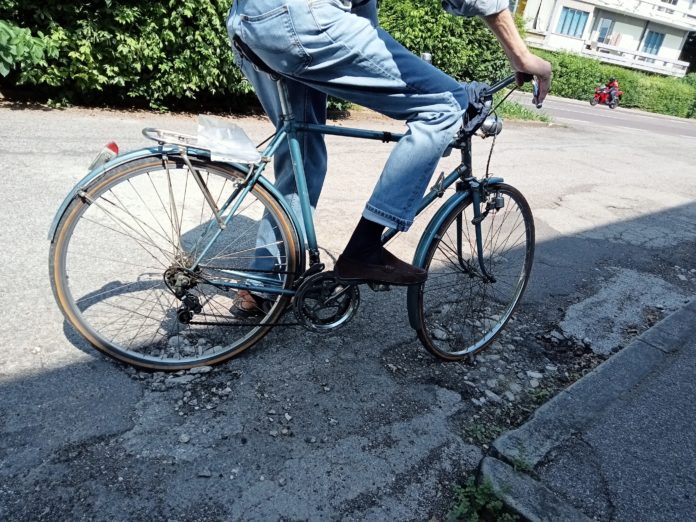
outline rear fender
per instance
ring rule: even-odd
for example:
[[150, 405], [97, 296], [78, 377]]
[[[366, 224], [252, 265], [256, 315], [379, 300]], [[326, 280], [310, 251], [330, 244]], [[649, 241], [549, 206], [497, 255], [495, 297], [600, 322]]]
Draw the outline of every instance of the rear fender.
[[[48, 239], [52, 242], [54, 241], [57, 228], [63, 216], [71, 202], [75, 199], [80, 192], [109, 171], [122, 165], [128, 162], [142, 159], [150, 157], [160, 157], [166, 154], [173, 155], [181, 153], [179, 147], [167, 146], [157, 146], [155, 147], [145, 148], [118, 155], [106, 163], [94, 169], [78, 182], [63, 201], [55, 215], [48, 234]], [[187, 154], [191, 157], [209, 160], [211, 155], [208, 151], [192, 148], [187, 148]], [[243, 172], [248, 172], [249, 169], [247, 165], [234, 163], [232, 165]]]

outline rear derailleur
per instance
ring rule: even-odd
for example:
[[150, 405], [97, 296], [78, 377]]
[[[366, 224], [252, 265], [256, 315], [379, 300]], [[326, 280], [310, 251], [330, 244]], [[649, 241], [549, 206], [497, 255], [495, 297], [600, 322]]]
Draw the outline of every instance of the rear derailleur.
[[185, 324], [189, 324], [192, 320], [195, 314], [201, 313], [202, 306], [198, 297], [188, 291], [197, 285], [198, 281], [194, 273], [179, 267], [172, 267], [167, 270], [164, 275], [164, 282], [169, 289], [177, 298], [181, 300], [181, 305], [177, 310], [177, 317], [178, 321]]

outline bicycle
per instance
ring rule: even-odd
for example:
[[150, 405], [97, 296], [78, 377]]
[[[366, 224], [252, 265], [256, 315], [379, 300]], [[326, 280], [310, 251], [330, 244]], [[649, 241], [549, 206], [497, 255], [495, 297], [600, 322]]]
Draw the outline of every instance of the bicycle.
[[[296, 133], [300, 131], [392, 142], [402, 138], [402, 134], [297, 122], [286, 109], [283, 127], [255, 149], [257, 157], [243, 161], [214, 161], [215, 152], [200, 145], [197, 137], [156, 129], [143, 129], [143, 133], [158, 145], [123, 154], [92, 170], [65, 198], [50, 228], [50, 281], [57, 302], [68, 323], [93, 346], [115, 359], [146, 369], [177, 370], [223, 362], [255, 344], [274, 327], [300, 324], [315, 332], [329, 332], [353, 319], [360, 303], [359, 287], [343, 284], [321, 262]], [[493, 94], [515, 83], [513, 75], [488, 88], [481, 97], [488, 115], [473, 131], [461, 130], [449, 148], [461, 150], [461, 163], [447, 177], [443, 172], [418, 206], [418, 216], [454, 186], [454, 193], [439, 207], [420, 238], [412, 263], [429, 271], [427, 282], [407, 289], [407, 305], [410, 324], [427, 350], [443, 360], [461, 360], [486, 348], [510, 319], [526, 288], [534, 257], [534, 225], [530, 207], [520, 192], [497, 177], [476, 178], [472, 171], [472, 136], [477, 132], [494, 140], [503, 127], [492, 106]], [[263, 173], [280, 143], [287, 138], [292, 152], [301, 211], [299, 217]], [[258, 316], [240, 320], [229, 313], [241, 290], [267, 295], [271, 306]], [[298, 322], [282, 323], [279, 319], [291, 306]], [[275, 75], [279, 93], [288, 108], [284, 79]], [[398, 232], [389, 229], [381, 239], [386, 245]], [[376, 292], [386, 288], [371, 284]], [[258, 239], [271, 236], [265, 244]]]

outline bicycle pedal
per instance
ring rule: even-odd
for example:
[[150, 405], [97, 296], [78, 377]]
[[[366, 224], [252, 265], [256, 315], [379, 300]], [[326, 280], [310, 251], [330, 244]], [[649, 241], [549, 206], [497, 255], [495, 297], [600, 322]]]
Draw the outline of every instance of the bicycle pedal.
[[368, 282], [367, 284], [370, 288], [372, 290], [375, 292], [383, 292], [390, 291], [392, 287], [388, 284], [379, 283], [373, 282]]

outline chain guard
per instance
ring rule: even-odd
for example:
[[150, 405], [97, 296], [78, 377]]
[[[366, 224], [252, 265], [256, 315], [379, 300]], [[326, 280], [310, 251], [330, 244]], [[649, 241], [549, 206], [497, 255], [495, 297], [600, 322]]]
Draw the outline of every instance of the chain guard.
[[293, 301], [294, 312], [300, 324], [312, 332], [326, 333], [341, 327], [348, 323], [355, 315], [358, 309], [360, 301], [360, 293], [357, 285], [347, 285], [339, 282], [333, 271], [329, 271], [312, 275], [303, 282], [296, 294]]

